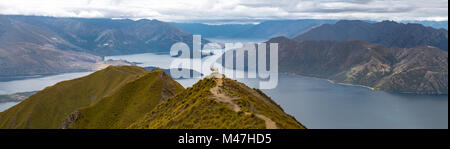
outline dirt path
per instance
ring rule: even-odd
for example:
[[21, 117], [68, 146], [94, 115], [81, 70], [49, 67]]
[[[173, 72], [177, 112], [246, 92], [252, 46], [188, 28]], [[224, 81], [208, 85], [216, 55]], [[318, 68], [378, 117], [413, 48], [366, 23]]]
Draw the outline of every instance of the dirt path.
[[259, 114], [255, 114], [256, 116], [264, 120], [266, 125], [266, 129], [278, 129], [278, 126], [277, 128], [276, 123], [269, 118], [263, 115]]
[[233, 102], [234, 99], [238, 99], [235, 97], [231, 97], [225, 94], [220, 91], [220, 87], [223, 86], [223, 80], [221, 79], [217, 79], [217, 85], [209, 90], [213, 93], [213, 94], [216, 100], [219, 100], [217, 101], [225, 103], [236, 112], [241, 111], [241, 109], [238, 105]]
[[[210, 89], [211, 93], [212, 93], [214, 98], [220, 102], [225, 103], [233, 110], [236, 112], [242, 111], [241, 110], [241, 108], [232, 100], [239, 99], [236, 97], [231, 97], [222, 92], [220, 87], [223, 86], [223, 79], [219, 78], [216, 78], [217, 82], [216, 86]], [[277, 129], [279, 128], [275, 125], [277, 124], [269, 118], [263, 115], [259, 114], [255, 114], [255, 116], [265, 121], [266, 129]], [[244, 114], [249, 115], [252, 113], [247, 112]]]

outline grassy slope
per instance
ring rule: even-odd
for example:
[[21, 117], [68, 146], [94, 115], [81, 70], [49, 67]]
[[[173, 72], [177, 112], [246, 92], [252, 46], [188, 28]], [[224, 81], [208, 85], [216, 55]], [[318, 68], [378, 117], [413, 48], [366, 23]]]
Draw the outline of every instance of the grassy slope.
[[197, 83], [192, 87], [160, 104], [151, 112], [147, 114], [144, 118], [138, 121], [128, 128], [160, 129], [158, 128], [171, 129], [265, 129], [266, 127], [264, 121], [253, 114], [245, 114], [244, 112], [256, 113], [265, 115], [275, 121], [280, 128], [305, 128], [293, 118], [285, 113], [269, 99], [261, 99], [267, 97], [256, 90], [250, 89], [244, 85], [228, 79], [226, 79], [225, 87], [229, 94], [235, 97], [240, 97], [238, 101], [242, 104], [241, 108], [246, 111], [235, 112], [225, 104], [217, 101], [213, 98], [210, 89], [216, 85], [216, 79], [203, 79]]
[[63, 121], [74, 111], [79, 108], [91, 105], [104, 97], [113, 93], [122, 86], [149, 72], [142, 68], [129, 66], [123, 66], [121, 67], [109, 67], [101, 71], [96, 72], [88, 76], [74, 80], [61, 82], [51, 87], [49, 87], [39, 92], [17, 105], [1, 113], [0, 114], [0, 128], [60, 128]]
[[228, 79], [224, 79], [224, 90], [229, 91], [225, 94], [239, 98], [234, 101], [242, 108], [243, 112], [255, 113], [264, 115], [272, 120], [276, 123], [279, 128], [291, 129], [306, 128], [301, 124], [295, 120], [295, 118], [285, 113], [283, 109], [275, 102], [261, 91], [256, 89], [250, 89], [245, 85], [234, 80]]
[[139, 119], [154, 108], [159, 103], [169, 97], [173, 96], [177, 93], [181, 92], [185, 89], [180, 84], [175, 81], [167, 74], [161, 70], [156, 70], [124, 86], [112, 95], [103, 99], [96, 104], [79, 110], [76, 120], [71, 124], [69, 128], [103, 128], [101, 129], [110, 128], [126, 128], [132, 123]]
[[[267, 120], [273, 121], [277, 128], [304, 128], [301, 124], [282, 110], [275, 102], [258, 90], [251, 89], [242, 84], [230, 79], [203, 79], [190, 88], [184, 90], [182, 86], [161, 70], [156, 70], [150, 73], [142, 68], [131, 66], [123, 66], [119, 67], [111, 67], [82, 78], [63, 82], [37, 93], [21, 103], [4, 112], [0, 113], [0, 128], [67, 128], [114, 128], [151, 128], [188, 129], [186, 128], [203, 129], [266, 129]], [[240, 111], [233, 109], [228, 105], [218, 101], [210, 89], [218, 87], [218, 80], [224, 85], [219, 86], [220, 92], [231, 98], [235, 104], [240, 106]], [[266, 119], [260, 118], [263, 114]]]

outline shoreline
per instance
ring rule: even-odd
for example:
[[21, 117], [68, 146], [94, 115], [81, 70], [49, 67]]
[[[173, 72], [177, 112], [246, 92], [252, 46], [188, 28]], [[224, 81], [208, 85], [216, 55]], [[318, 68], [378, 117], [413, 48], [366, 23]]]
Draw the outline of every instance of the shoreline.
[[[326, 79], [324, 79], [331, 83], [336, 84], [348, 86], [353, 86], [366, 88], [374, 91], [383, 91], [372, 87], [361, 85], [354, 84], [344, 83], [340, 83], [332, 80]], [[320, 77], [319, 79], [321, 79]]]
[[281, 74], [283, 74], [295, 76], [310, 78], [318, 79], [326, 81], [330, 83], [335, 84], [341, 85], [348, 86], [360, 87], [369, 89], [375, 91], [382, 91], [384, 90], [379, 90], [372, 87], [361, 85], [345, 83], [341, 83], [328, 79], [318, 77], [302, 75], [293, 73], [281, 72]]
[[311, 78], [323, 80], [328, 81], [329, 83], [341, 85], [348, 86], [360, 87], [372, 90], [373, 91], [379, 91], [389, 93], [399, 94], [416, 95], [421, 95], [436, 96], [440, 96], [445, 95], [443, 96], [448, 96], [448, 94], [432, 93], [433, 94], [428, 93], [424, 93], [410, 92], [400, 92], [388, 91], [375, 88], [367, 86], [354, 84], [345, 83], [341, 83], [328, 79], [317, 77], [311, 76], [307, 76], [293, 73], [283, 72], [279, 72], [282, 74], [290, 75], [295, 76]]
[[17, 81], [31, 79], [41, 78], [53, 76], [68, 74], [75, 73], [81, 73], [96, 72], [94, 71], [82, 70], [84, 71], [70, 71], [58, 73], [52, 73], [40, 74], [26, 75], [8, 76], [0, 76], [0, 82], [4, 82]]

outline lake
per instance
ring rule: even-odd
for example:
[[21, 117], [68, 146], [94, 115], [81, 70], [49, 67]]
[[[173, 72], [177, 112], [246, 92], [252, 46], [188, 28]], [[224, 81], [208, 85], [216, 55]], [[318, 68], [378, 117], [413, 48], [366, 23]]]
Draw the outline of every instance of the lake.
[[[80, 72], [78, 73], [65, 73], [56, 75], [52, 75], [40, 77], [26, 77], [22, 78], [16, 77], [17, 80], [6, 81], [0, 82], [0, 95], [11, 94], [17, 93], [24, 92], [38, 91], [62, 81], [69, 80], [85, 76], [90, 74], [93, 72]], [[0, 103], [0, 112], [5, 110], [19, 103], [13, 102], [8, 102], [6, 103]]]
[[[269, 90], [263, 90], [266, 94], [273, 98], [286, 112], [294, 117], [308, 128], [337, 128], [341, 129], [350, 128], [386, 128], [390, 129], [399, 128], [443, 128], [448, 129], [448, 95], [422, 95], [389, 93], [381, 91], [375, 91], [367, 88], [356, 86], [336, 84], [327, 80], [300, 76], [294, 75], [280, 74], [277, 88]], [[120, 56], [105, 57], [105, 59], [112, 59], [117, 60], [121, 59], [133, 62], [139, 62], [141, 67], [156, 66], [163, 68], [168, 68], [174, 59], [168, 55], [159, 55], [148, 53], [146, 54], [140, 54]], [[255, 79], [237, 79], [250, 87], [257, 87], [259, 81]], [[199, 79], [176, 80], [185, 87], [189, 87], [196, 83]]]
[[[280, 74], [277, 88], [263, 91], [279, 104], [286, 112], [294, 117], [308, 128], [336, 128], [340, 129], [349, 128], [424, 128], [441, 128], [448, 129], [448, 95], [433, 96], [429, 95], [397, 94], [371, 90], [363, 87], [337, 84], [332, 83], [326, 80], [314, 78], [292, 75]], [[90, 74], [91, 73], [72, 73], [60, 75], [29, 79], [4, 82], [0, 82], [0, 92], [6, 93], [23, 92], [43, 89], [44, 87], [55, 84], [57, 82], [75, 78]], [[174, 59], [168, 55], [164, 55], [147, 53], [148, 54], [142, 54], [115, 56], [105, 57], [105, 59], [126, 60], [132, 62], [138, 62], [138, 65], [144, 67], [155, 66], [163, 68], [169, 68], [170, 64]], [[189, 87], [196, 83], [199, 79], [183, 79], [177, 81], [185, 87]], [[251, 87], [256, 87], [258, 83], [256, 79], [237, 79], [242, 82]], [[15, 105], [15, 103], [0, 104], [0, 111]]]
[[1, 112], [8, 109], [9, 108], [19, 103], [17, 102], [7, 102], [5, 103], [0, 103], [0, 112]]
[[376, 91], [363, 87], [343, 85], [331, 83], [327, 80], [305, 77], [290, 75], [280, 75], [279, 84], [277, 88], [272, 90], [263, 90], [266, 94], [274, 99], [285, 111], [293, 116], [308, 128], [346, 128], [350, 129], [365, 128], [390, 128], [397, 128], [401, 129], [414, 128], [443, 128], [448, 129], [448, 95], [435, 96], [389, 93], [381, 91]]
[[25, 92], [36, 91], [44, 89], [46, 87], [51, 86], [57, 83], [62, 81], [69, 80], [77, 78], [88, 75], [93, 72], [81, 72], [77, 73], [65, 73], [56, 75], [44, 76], [46, 77], [31, 78], [1, 82], [0, 83], [0, 94], [11, 94], [21, 92]]

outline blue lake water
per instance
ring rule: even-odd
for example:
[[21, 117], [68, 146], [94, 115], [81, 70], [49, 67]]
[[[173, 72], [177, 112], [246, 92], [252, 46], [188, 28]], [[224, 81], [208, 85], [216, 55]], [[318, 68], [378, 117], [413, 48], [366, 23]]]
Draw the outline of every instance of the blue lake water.
[[448, 95], [435, 96], [404, 94], [397, 94], [380, 91], [376, 91], [362, 87], [343, 85], [331, 83], [327, 80], [305, 77], [290, 75], [281, 75], [279, 81], [278, 87], [272, 90], [262, 90], [269, 96], [282, 106], [285, 111], [293, 116], [308, 128], [347, 128], [351, 129], [360, 128], [429, 128], [448, 128]]
[[[397, 94], [371, 90], [363, 87], [335, 84], [326, 80], [300, 76], [280, 74], [277, 88], [263, 91], [279, 104], [289, 114], [293, 116], [300, 122], [309, 128], [428, 128], [443, 128], [448, 129], [448, 95], [435, 96], [427, 95]], [[60, 75], [29, 79], [4, 82], [0, 82], [0, 94], [40, 90], [57, 82], [71, 79], [91, 74], [89, 73], [72, 73]], [[127, 55], [106, 57], [104, 59], [121, 59], [141, 63], [137, 65], [144, 67], [155, 66], [168, 69], [173, 58], [168, 55], [160, 55], [148, 53], [144, 54]], [[191, 86], [199, 80], [197, 79], [176, 80], [185, 87]], [[242, 82], [251, 87], [256, 87], [258, 83], [257, 80], [249, 79], [237, 79]], [[8, 108], [18, 103], [4, 103], [0, 105], [0, 111]]]
[[15, 102], [7, 102], [5, 103], [0, 103], [0, 112], [1, 112], [19, 103]]
[[[6, 81], [0, 82], [0, 95], [11, 94], [17, 93], [24, 92], [38, 91], [62, 81], [69, 80], [85, 76], [90, 74], [93, 72], [81, 72], [77, 73], [66, 73], [55, 75], [46, 76], [40, 77], [35, 77], [13, 78], [16, 79], [20, 79], [18, 80]], [[19, 103], [15, 102], [8, 102], [6, 103], [0, 103], [0, 112], [5, 110]]]
[[57, 83], [62, 81], [69, 80], [77, 78], [88, 75], [89, 74], [93, 72], [80, 72], [78, 73], [65, 73], [56, 75], [44, 76], [46, 77], [31, 78], [1, 82], [0, 83], [0, 94], [11, 94], [19, 92], [25, 92], [36, 91], [44, 89], [46, 87], [51, 86]]

